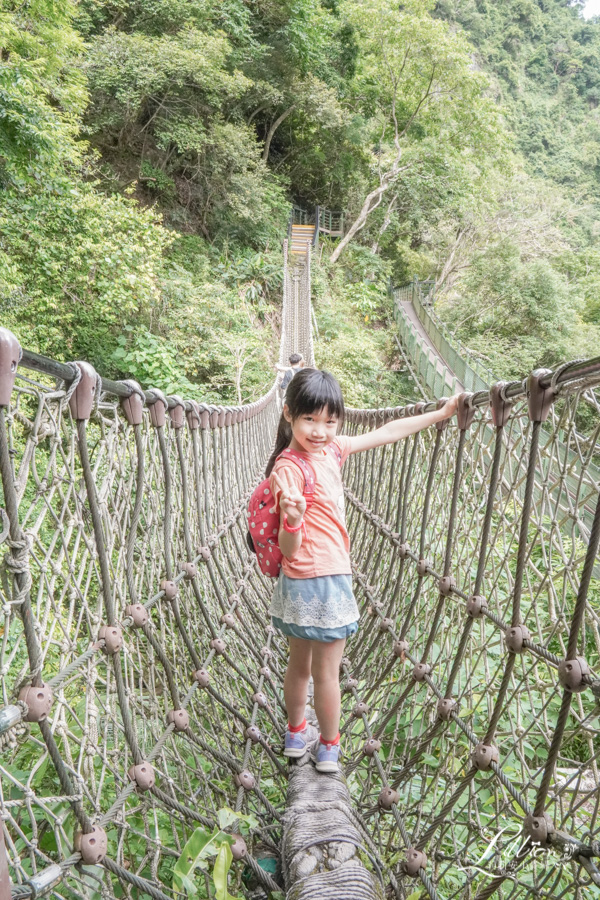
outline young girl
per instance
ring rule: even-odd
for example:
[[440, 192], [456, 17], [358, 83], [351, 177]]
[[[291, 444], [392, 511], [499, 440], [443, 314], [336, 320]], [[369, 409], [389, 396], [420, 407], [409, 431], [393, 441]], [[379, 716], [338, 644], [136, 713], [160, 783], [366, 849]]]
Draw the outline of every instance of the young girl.
[[[459, 396], [452, 397], [442, 409], [414, 417], [393, 421], [371, 432], [351, 437], [336, 435], [344, 420], [344, 402], [339, 384], [329, 372], [302, 368], [288, 386], [275, 448], [266, 472], [280, 517], [279, 543], [283, 556], [282, 567], [270, 608], [273, 625], [288, 636], [290, 652], [284, 683], [284, 694], [288, 717], [284, 754], [289, 757], [302, 757], [310, 744], [317, 771], [334, 772], [338, 768], [340, 705], [339, 666], [347, 638], [357, 632], [359, 615], [352, 588], [349, 539], [345, 524], [343, 487], [340, 468], [350, 454], [395, 442], [454, 415]], [[287, 446], [308, 459], [316, 475], [314, 498], [308, 510], [304, 495], [305, 479], [300, 467], [289, 457], [277, 458]], [[312, 673], [314, 684], [314, 704], [321, 732], [318, 741], [316, 731], [305, 719], [308, 682]]]

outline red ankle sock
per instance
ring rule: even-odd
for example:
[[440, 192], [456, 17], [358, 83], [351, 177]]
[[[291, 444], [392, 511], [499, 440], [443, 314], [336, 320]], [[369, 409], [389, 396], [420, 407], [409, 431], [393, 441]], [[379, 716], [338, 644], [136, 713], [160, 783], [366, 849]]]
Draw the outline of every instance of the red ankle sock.
[[340, 741], [340, 734], [339, 731], [334, 740], [325, 740], [321, 734], [319, 737], [319, 739], [322, 744], [327, 745], [338, 745]]
[[306, 719], [304, 719], [300, 725], [293, 727], [288, 723], [288, 729], [290, 733], [298, 733], [304, 730], [305, 729], [307, 724]]

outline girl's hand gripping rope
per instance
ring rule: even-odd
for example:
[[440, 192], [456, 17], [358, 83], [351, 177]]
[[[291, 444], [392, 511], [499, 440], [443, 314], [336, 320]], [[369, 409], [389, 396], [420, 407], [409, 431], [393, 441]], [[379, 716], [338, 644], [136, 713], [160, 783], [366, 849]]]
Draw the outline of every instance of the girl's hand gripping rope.
[[447, 400], [443, 406], [440, 411], [444, 419], [450, 418], [452, 416], [457, 412], [459, 402], [462, 395], [461, 393], [456, 393]]

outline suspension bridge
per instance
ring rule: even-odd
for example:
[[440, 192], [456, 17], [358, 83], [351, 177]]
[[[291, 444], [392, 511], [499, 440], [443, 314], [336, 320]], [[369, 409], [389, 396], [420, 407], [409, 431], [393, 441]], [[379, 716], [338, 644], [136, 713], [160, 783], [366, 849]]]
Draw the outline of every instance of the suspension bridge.
[[[262, 577], [245, 543], [247, 501], [264, 470], [279, 415], [277, 385], [255, 403], [239, 407], [214, 406], [103, 378], [86, 362], [59, 363], [28, 352], [10, 332], [0, 332], [0, 471], [5, 501], [1, 513], [0, 746], [0, 898], [171, 898], [184, 895], [309, 898], [600, 898], [599, 737], [600, 662], [599, 504], [600, 358], [533, 372], [522, 381], [492, 384], [463, 393], [457, 420], [397, 444], [352, 457], [345, 465], [346, 502], [361, 626], [342, 661], [344, 759], [340, 776], [318, 775], [306, 760], [289, 767], [280, 752], [286, 721], [282, 690], [287, 647], [266, 616], [272, 584]], [[285, 253], [280, 362], [296, 349], [313, 361], [310, 300], [311, 235], [296, 230]], [[448, 379], [408, 321], [397, 298], [399, 328], [407, 352], [434, 398], [448, 391]], [[401, 408], [349, 410], [344, 429], [353, 434], [433, 407], [421, 402]], [[229, 849], [214, 859], [200, 849], [222, 833]]]

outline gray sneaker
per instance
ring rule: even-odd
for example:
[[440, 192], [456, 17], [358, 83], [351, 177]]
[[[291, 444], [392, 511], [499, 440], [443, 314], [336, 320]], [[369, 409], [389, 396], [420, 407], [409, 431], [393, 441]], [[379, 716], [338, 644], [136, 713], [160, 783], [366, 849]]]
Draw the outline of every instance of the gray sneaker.
[[311, 746], [318, 737], [318, 733], [315, 727], [308, 723], [303, 731], [293, 733], [286, 729], [283, 755], [290, 758], [300, 758], [311, 749]]
[[341, 754], [340, 744], [325, 744], [319, 739], [311, 752], [311, 757], [315, 763], [315, 767], [317, 771], [326, 773], [337, 772], [339, 768], [339, 758]]

